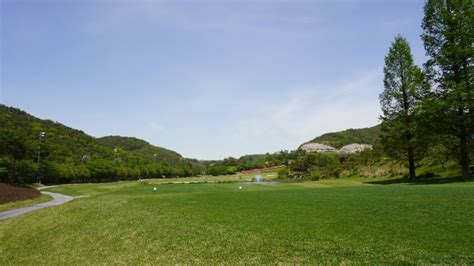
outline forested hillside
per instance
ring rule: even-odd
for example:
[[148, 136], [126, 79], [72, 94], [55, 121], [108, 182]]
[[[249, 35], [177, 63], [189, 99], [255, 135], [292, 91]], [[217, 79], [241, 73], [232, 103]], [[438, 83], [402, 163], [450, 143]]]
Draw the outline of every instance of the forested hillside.
[[306, 143], [319, 143], [331, 146], [340, 149], [342, 146], [354, 143], [365, 144], [373, 144], [379, 138], [381, 133], [380, 129], [380, 125], [375, 126], [367, 128], [355, 129], [350, 129], [342, 131], [323, 134]]
[[144, 140], [132, 137], [114, 136], [108, 136], [97, 138], [88, 135], [82, 131], [68, 127], [58, 122], [39, 119], [17, 108], [0, 105], [0, 182], [15, 183], [30, 183], [34, 182], [55, 183], [97, 182], [146, 178], [159, 178], [192, 176], [204, 174], [215, 175], [234, 174], [238, 171], [284, 164], [294, 155], [285, 151], [273, 154], [248, 155], [237, 158], [230, 157], [223, 160], [206, 161], [184, 158], [176, 152], [160, 147], [154, 146]]
[[2, 181], [15, 182], [21, 183], [38, 181], [49, 182], [69, 182], [100, 181], [122, 179], [135, 179], [141, 177], [183, 176], [201, 173], [200, 165], [193, 160], [185, 159], [175, 152], [162, 148], [154, 146], [145, 141], [133, 138], [113, 136], [100, 138], [95, 138], [83, 132], [50, 120], [43, 120], [30, 115], [25, 112], [15, 108], [0, 105], [0, 177]]
[[97, 139], [98, 142], [113, 149], [117, 148], [146, 159], [152, 161], [159, 163], [166, 163], [172, 165], [179, 165], [183, 159], [179, 153], [160, 147], [154, 146], [144, 140], [139, 139], [134, 137], [110, 136], [106, 136]]

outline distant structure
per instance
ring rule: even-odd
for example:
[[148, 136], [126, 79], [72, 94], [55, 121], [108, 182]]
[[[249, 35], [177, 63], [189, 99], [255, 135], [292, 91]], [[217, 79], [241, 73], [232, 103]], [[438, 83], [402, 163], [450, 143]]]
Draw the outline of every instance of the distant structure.
[[326, 153], [330, 152], [337, 153], [338, 151], [336, 148], [326, 145], [318, 143], [308, 143], [301, 146], [301, 149], [305, 150], [307, 152], [319, 152]]
[[372, 145], [368, 144], [362, 144], [354, 143], [352, 144], [346, 145], [342, 147], [339, 151], [340, 154], [349, 154], [359, 152], [368, 149], [372, 149], [373, 147]]
[[339, 148], [339, 150], [331, 146], [322, 144], [320, 143], [308, 143], [301, 146], [301, 149], [306, 151], [307, 152], [333, 153], [344, 154], [350, 154], [362, 151], [368, 149], [372, 149], [372, 145], [368, 144], [361, 144], [355, 143], [343, 146], [340, 150]]

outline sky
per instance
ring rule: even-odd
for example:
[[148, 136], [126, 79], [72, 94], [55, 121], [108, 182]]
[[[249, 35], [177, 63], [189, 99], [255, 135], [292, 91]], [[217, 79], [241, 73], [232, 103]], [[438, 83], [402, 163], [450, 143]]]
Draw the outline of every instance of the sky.
[[172, 1], [110, 0], [0, 0], [0, 103], [19, 108], [42, 119], [50, 119], [81, 130], [95, 137], [110, 135], [132, 136], [146, 140], [152, 144], [174, 150], [188, 158], [211, 159], [296, 149], [299, 145], [321, 134], [351, 128], [362, 128], [376, 125], [381, 112], [377, 96], [383, 91], [383, 70], [384, 58], [395, 35], [402, 34], [410, 43], [416, 64], [422, 64], [426, 58], [420, 36], [424, 0], [334, 0], [294, 1], [244, 0], [223, 1], [177, 0]]

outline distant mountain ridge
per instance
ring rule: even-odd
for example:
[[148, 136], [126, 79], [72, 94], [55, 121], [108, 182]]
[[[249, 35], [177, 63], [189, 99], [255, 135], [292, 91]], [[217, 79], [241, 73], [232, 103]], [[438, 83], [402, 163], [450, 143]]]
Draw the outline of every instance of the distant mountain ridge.
[[113, 135], [115, 136], [105, 136], [97, 139], [98, 142], [102, 144], [111, 148], [120, 148], [126, 151], [137, 155], [145, 158], [148, 160], [163, 160], [171, 164], [179, 164], [184, 158], [177, 152], [160, 147], [155, 146], [144, 140], [133, 137], [129, 137], [119, 136]]
[[[195, 159], [183, 158], [178, 152], [152, 145], [147, 141], [133, 137], [114, 136], [96, 137], [91, 136], [80, 130], [75, 129], [54, 121], [41, 119], [31, 115], [19, 109], [0, 104], [0, 180], [7, 180], [11, 182], [36, 181], [41, 176], [45, 178], [45, 182], [56, 183], [126, 180], [141, 178], [187, 176], [205, 174], [215, 175], [236, 173], [238, 171], [280, 165], [290, 160], [294, 160], [298, 156], [297, 152], [282, 151], [274, 153], [247, 155], [236, 158], [229, 157], [222, 160], [210, 161], [199, 161]], [[355, 143], [372, 145], [380, 134], [379, 126], [369, 128], [359, 129], [352, 129], [324, 134], [310, 141], [316, 148], [330, 150], [343, 154], [360, 150], [364, 145], [350, 145], [342, 150], [341, 147]], [[41, 163], [38, 163], [38, 154], [41, 150]], [[15, 170], [16, 164], [20, 165], [21, 172]], [[40, 132], [45, 132], [44, 137]]]
[[339, 149], [347, 145], [356, 143], [361, 144], [368, 144], [373, 145], [376, 139], [380, 137], [381, 132], [380, 125], [375, 125], [377, 126], [372, 127], [356, 129], [348, 129], [343, 131], [327, 133], [317, 137], [312, 140], [302, 144], [299, 148], [306, 144], [313, 143], [317, 143], [330, 146]]
[[[161, 161], [172, 165], [179, 164], [184, 158], [177, 152], [164, 148], [155, 146], [144, 140], [133, 137], [115, 136], [107, 136], [96, 138], [91, 136], [80, 130], [74, 129], [57, 122], [50, 120], [46, 120], [35, 117], [19, 109], [0, 104], [0, 123], [4, 129], [11, 128], [20, 129], [23, 133], [34, 141], [38, 138], [39, 132], [44, 131], [48, 134], [46, 138], [54, 145], [58, 145], [62, 146], [61, 153], [73, 156], [93, 155], [95, 154], [107, 158], [113, 158], [114, 149], [118, 148], [127, 153], [148, 161]], [[348, 129], [343, 131], [327, 133], [317, 137], [312, 140], [302, 144], [314, 143], [318, 143], [330, 146], [339, 149], [344, 146], [355, 143], [364, 144], [373, 144], [376, 139], [380, 136], [380, 125], [358, 129]], [[255, 160], [266, 155], [250, 155], [242, 156], [240, 160]], [[197, 159], [192, 161], [197, 163]]]
[[36, 142], [40, 132], [46, 132], [45, 136], [42, 140], [49, 143], [52, 147], [49, 155], [59, 160], [66, 156], [70, 156], [79, 160], [84, 157], [99, 157], [105, 159], [113, 160], [114, 156], [114, 149], [120, 149], [120, 153], [124, 158], [131, 159], [149, 161], [154, 161], [171, 165], [176, 165], [180, 164], [183, 158], [179, 153], [160, 147], [152, 145], [146, 141], [134, 137], [108, 136], [97, 138], [91, 136], [80, 130], [74, 129], [55, 121], [41, 119], [31, 115], [19, 109], [0, 104], [0, 123], [3, 130], [19, 130], [31, 142]]

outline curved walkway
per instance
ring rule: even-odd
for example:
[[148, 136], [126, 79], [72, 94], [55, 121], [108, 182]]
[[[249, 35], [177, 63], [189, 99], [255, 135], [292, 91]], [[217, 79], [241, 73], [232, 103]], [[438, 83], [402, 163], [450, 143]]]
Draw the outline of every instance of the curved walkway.
[[2, 220], [17, 216], [35, 210], [49, 207], [63, 204], [69, 201], [73, 200], [73, 197], [57, 193], [47, 192], [42, 192], [40, 193], [48, 195], [54, 198], [52, 199], [54, 200], [47, 202], [38, 204], [26, 207], [24, 207], [8, 211], [2, 212], [0, 212], [0, 220]]

